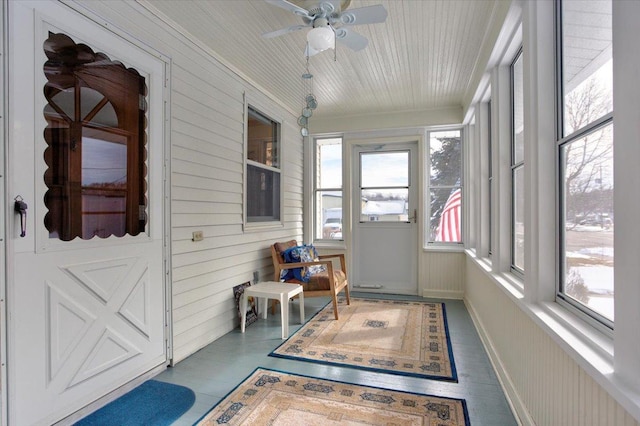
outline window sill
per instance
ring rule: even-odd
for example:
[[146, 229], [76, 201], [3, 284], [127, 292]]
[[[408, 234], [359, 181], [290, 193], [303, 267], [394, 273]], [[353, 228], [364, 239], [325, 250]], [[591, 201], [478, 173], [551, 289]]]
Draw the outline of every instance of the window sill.
[[344, 240], [316, 240], [312, 243], [316, 248], [327, 249], [331, 249], [346, 250], [346, 244]]
[[594, 328], [556, 302], [542, 302], [537, 304], [524, 304], [523, 309], [579, 366], [637, 421], [640, 421], [640, 390], [625, 382], [623, 378], [615, 374], [614, 361], [614, 342], [611, 336]]
[[467, 255], [477, 264], [490, 279], [499, 284], [501, 289], [507, 293], [511, 299], [518, 303], [522, 303], [524, 296], [523, 290], [524, 286], [523, 280], [518, 276], [514, 274], [505, 272], [499, 273], [492, 271], [492, 264], [489, 259], [477, 257], [476, 253], [470, 250], [466, 250]]
[[465, 252], [465, 248], [463, 244], [429, 244], [423, 247], [423, 252], [450, 252], [448, 253], [454, 252], [461, 253]]
[[560, 346], [569, 352], [575, 352], [571, 357], [583, 359], [578, 363], [586, 362], [597, 369], [601, 374], [609, 374], [613, 372], [613, 341], [611, 337], [590, 326], [578, 317], [555, 302], [543, 302], [536, 304], [531, 304], [527, 306], [534, 318]]
[[279, 222], [258, 222], [244, 223], [243, 228], [244, 232], [258, 232], [266, 230], [280, 229], [284, 227], [284, 223], [277, 221]]

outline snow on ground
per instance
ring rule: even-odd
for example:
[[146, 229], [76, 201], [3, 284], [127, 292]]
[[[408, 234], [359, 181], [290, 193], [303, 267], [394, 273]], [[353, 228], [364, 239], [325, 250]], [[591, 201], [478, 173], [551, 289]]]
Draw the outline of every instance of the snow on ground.
[[[614, 269], [612, 265], [585, 265], [572, 267], [582, 278], [589, 291], [589, 299], [588, 306], [595, 311], [613, 320], [614, 316]], [[604, 260], [605, 257], [607, 261], [613, 260], [614, 254], [613, 247], [588, 247], [572, 252], [567, 252], [567, 258], [582, 259]]]

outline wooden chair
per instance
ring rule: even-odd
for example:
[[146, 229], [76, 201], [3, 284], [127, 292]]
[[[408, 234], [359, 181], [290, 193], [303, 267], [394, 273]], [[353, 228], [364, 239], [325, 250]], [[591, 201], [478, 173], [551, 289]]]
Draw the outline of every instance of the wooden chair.
[[[295, 239], [290, 241], [274, 243], [271, 247], [271, 251], [274, 268], [274, 281], [279, 282], [282, 270], [315, 265], [325, 265], [325, 271], [311, 275], [308, 282], [304, 282], [294, 279], [286, 280], [286, 282], [302, 284], [305, 298], [310, 297], [330, 296], [333, 304], [335, 319], [339, 320], [337, 296], [343, 289], [345, 294], [347, 305], [350, 304], [349, 286], [347, 277], [346, 264], [344, 254], [340, 254], [318, 255], [319, 260], [314, 262], [286, 263], [283, 257], [283, 252], [287, 249], [298, 245]], [[331, 258], [339, 258], [340, 265], [340, 269], [335, 269]]]

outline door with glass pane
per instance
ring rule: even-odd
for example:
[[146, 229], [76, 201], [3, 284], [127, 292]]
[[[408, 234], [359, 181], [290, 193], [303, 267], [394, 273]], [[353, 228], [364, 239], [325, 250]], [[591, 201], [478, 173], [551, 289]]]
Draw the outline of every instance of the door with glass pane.
[[20, 196], [28, 205], [26, 217], [11, 216], [8, 233], [7, 292], [7, 377], [9, 425], [53, 424], [130, 381], [166, 363], [163, 196], [164, 128], [164, 60], [144, 51], [58, 2], [9, 2], [9, 89], [8, 190], [11, 198]]
[[417, 142], [410, 143], [368, 146], [362, 145], [354, 147], [353, 164], [354, 177], [353, 200], [354, 227], [352, 255], [353, 260], [352, 279], [353, 290], [369, 292], [416, 295], [418, 291], [417, 278], [418, 231], [417, 218]]

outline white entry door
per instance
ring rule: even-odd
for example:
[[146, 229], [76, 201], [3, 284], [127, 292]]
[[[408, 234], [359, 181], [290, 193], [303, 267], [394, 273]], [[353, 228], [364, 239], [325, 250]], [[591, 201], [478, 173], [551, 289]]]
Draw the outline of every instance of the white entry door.
[[133, 379], [166, 363], [164, 252], [163, 246], [164, 58], [147, 52], [58, 2], [13, 1], [8, 3], [9, 42], [8, 73], [9, 101], [8, 138], [8, 203], [12, 205], [17, 196], [27, 204], [26, 218], [11, 212], [7, 234], [7, 384], [9, 425], [52, 424]]
[[354, 187], [352, 191], [353, 209], [353, 241], [352, 254], [353, 262], [352, 286], [354, 290], [368, 292], [416, 295], [418, 291], [417, 276], [418, 233], [417, 218], [417, 153], [418, 149], [417, 142], [412, 143], [373, 145], [361, 144], [354, 146], [353, 157]]

